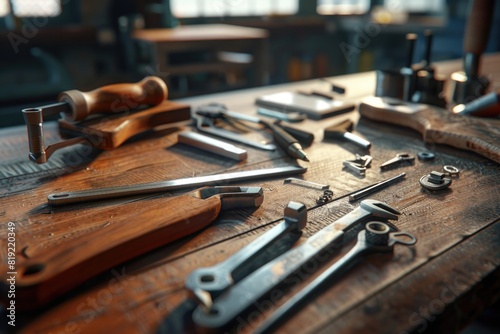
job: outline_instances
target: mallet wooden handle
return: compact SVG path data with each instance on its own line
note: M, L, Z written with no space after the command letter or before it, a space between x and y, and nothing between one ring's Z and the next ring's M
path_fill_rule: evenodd
M79 121L94 113L110 113L128 111L135 109L141 105L157 105L166 99L168 95L168 90L164 81L157 77L150 76L137 83L127 83L104 86L88 92L82 92L77 90L73 90L62 92L58 97L58 101L67 103L68 107L67 111L63 113L65 119L69 121Z
M377 97L370 97L363 100L359 107L359 113L363 116L373 120L411 128L421 133L425 142L452 146L460 149L472 151L500 163L500 121L491 119L486 120L454 114L444 109L424 104L407 103L402 101L389 100Z
M47 250L27 249L26 252L30 259L17 263L16 296L16 307L23 309L35 309L50 301L60 295L71 290L92 277L116 266L139 255L200 230L215 220L221 209L221 201L218 195L203 199L197 197L197 191L188 194L168 200L162 198L149 200L147 204L137 202L137 214L132 216L120 217L108 221L109 224L69 242L61 244ZM114 206L98 213L102 217L110 217L116 214L117 207Z

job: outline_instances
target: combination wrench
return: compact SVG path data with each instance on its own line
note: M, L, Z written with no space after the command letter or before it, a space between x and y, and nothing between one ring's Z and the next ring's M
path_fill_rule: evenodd
M209 309L200 304L193 312L193 321L198 327L208 330L221 330L232 322L242 313L250 308L252 304L269 292L280 283L299 271L302 266L312 260L318 260L322 253L340 241L345 233L357 224L364 223L374 220L385 220L390 219L397 220L400 213L395 209L382 202L374 200L363 200L359 207L311 236L305 242L264 265L243 279L218 297Z
M307 209L305 205L301 203L290 201L284 211L284 220L224 261L210 267L196 269L190 274L186 282L186 287L202 305L209 309L213 306L213 301L221 294L243 278L244 278L244 269L250 265L254 261L256 257L268 250L272 245L276 245L278 241L291 234L294 239L293 243L300 237L302 229L306 226L307 220Z
M280 307L265 321L260 326L253 334L260 334L267 333L276 328L284 318L300 307L301 303L312 294L320 287L331 282L332 277L337 277L350 264L364 255L371 253L375 253L392 252L396 243L409 246L415 244L417 240L414 236L406 232L396 232L390 233L390 227L386 224L381 222L373 221L366 224L365 229L358 233L357 243L349 252L322 273L294 296L289 299Z

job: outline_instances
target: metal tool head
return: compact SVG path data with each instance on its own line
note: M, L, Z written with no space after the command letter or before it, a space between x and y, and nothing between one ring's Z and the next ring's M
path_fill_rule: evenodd
M43 124L43 117L41 108L28 108L22 110L23 116L27 127L29 146L30 153L29 154L29 159L39 164L47 162L47 155L45 149L44 139Z
M60 104L54 104L49 106L37 108L29 108L21 110L27 127L29 146L30 153L29 154L29 159L38 164L46 163L52 154L57 150L61 148L88 141L82 137L76 137L71 139L58 142L45 147L43 124L43 118L44 110L48 110L48 114L61 110Z
M198 196L203 199L217 195L221 201L221 206L223 210L248 207L259 207L263 202L263 191L261 187L248 187L227 186L223 187L213 187L203 188L198 191Z
M398 215L402 214L399 211L385 203L377 200L367 199L360 202L360 207L365 210L372 213L373 216L380 218L387 219L398 220Z
M300 231L306 226L307 220L307 209L305 205L301 203L290 201L284 211L284 222L280 223L224 261L212 267L200 268L193 271L188 277L186 283L186 287L204 308L210 310L213 304L214 299L230 288L236 283L244 277L235 273L245 266L249 266L255 259L259 255L265 251L269 251L272 246L284 236L293 231Z
M292 222L297 225L298 229L301 230L306 227L307 221L307 207L302 203L298 202L290 201L287 206L284 210L284 217L285 221Z

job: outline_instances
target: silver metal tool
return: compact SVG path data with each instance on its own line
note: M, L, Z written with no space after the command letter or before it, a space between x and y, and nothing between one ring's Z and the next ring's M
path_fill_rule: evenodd
M322 195L316 199L316 203L319 205L323 205L331 201L332 201L333 197L334 194L332 190L328 189L325 189Z
M246 160L248 155L246 150L242 149L230 144L207 136L194 132L183 132L178 134L178 142L188 145L235 160L240 161Z
M287 235L294 234L296 239L300 238L301 230L307 225L307 209L304 204L291 201L284 210L284 220L224 261L211 267L201 268L197 269L190 274L186 282L186 288L208 309L212 308L213 300L243 278L241 272L252 263L253 260L267 250L279 240ZM281 253L287 250L282 249Z
M372 161L372 157L368 155L361 156L357 153L354 160L349 160L343 161L343 166L359 175L364 176L366 172L366 169L370 166Z
M252 333L257 334L267 333L274 329L283 320L285 316L289 316L292 312L298 309L303 301L321 287L331 282L332 278L336 278L353 262L363 256L370 253L381 253L392 252L395 244L397 243L408 246L415 244L417 240L414 236L406 232L396 232L390 233L390 228L387 224L380 222L374 221L366 224L365 229L358 233L357 243L349 252L322 273L299 292L288 300L281 306Z
M249 181L253 179L293 175L305 173L307 168L291 166L266 169L262 169L219 174L180 179L167 181L116 187L86 190L81 191L56 193L48 195L48 202L52 205L60 205L121 197L171 191L195 187L219 185L232 183L240 181Z
M286 178L283 182L285 184L294 184L306 187L323 190L327 189L331 186L317 183L301 179L292 177L288 177L290 178Z
M355 201L362 198L374 193L391 185L404 178L405 178L406 174L404 172L400 174L393 177L377 183L372 186L365 188L364 188L357 192L349 196L349 200L350 202Z
M445 165L443 168L443 172L448 175L452 177L458 177L460 172L461 171L457 168L451 165Z
M404 163L409 164L413 164L415 159L415 157L407 153L398 153L395 158L389 160L383 163L380 167L381 170L385 170L399 166L399 165Z
M435 159L435 154L431 152L426 151L422 151L417 153L418 159L421 161L431 161Z
M85 137L77 137L51 144L45 147L45 140L43 126L43 115L42 108L28 108L22 110L23 115L27 128L29 143L29 159L34 162L41 164L46 163L47 161L54 152L65 147L89 142ZM52 105L44 107L51 112L45 112L45 116L53 114L58 114L63 111L63 109L67 110L66 103L64 103L63 108L57 108L60 104L54 104L55 108L51 108Z
M199 116L192 116L195 118L198 131L210 134L219 137L227 139L260 149L268 151L272 151L276 150L276 145L272 144L258 142L249 139L240 134L227 130L220 128L215 126L213 119L205 117Z
M305 264L312 260L317 260L316 256L340 241L345 232L358 224L368 222L372 220L398 219L399 211L382 202L373 200L363 200L359 207L313 235L303 243L256 270L217 298L209 310L202 306L196 308L193 314L193 320L196 325L207 330L220 330L236 319L241 313L250 308L253 303L271 290L278 284L295 273Z

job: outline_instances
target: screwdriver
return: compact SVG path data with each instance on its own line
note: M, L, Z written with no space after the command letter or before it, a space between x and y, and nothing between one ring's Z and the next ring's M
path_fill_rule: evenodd
M127 111L135 109L141 105L157 105L167 98L168 92L167 86L163 80L157 77L149 76L136 83L128 83L107 85L88 92L84 92L77 90L71 90L60 93L57 99L60 102L36 108L31 108L29 113L33 113L33 109L46 116L60 113L65 120L73 122L82 120L91 114L100 113L111 113Z

